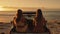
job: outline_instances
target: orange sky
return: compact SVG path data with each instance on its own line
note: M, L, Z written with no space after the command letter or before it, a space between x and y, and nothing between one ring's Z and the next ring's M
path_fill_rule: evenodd
M46 9L60 9L60 0L0 0L0 14L7 14L11 12L2 12L2 9L3 11L8 10L8 11L12 11L12 9L16 11L15 9L20 7L23 7L22 11L24 9L24 10L35 10L36 11L35 9L37 8L42 8L42 9L45 9L46 8ZM5 18L2 17L2 18L0 19L0 21L5 21ZM6 21L10 21L11 18L13 17L9 18L9 20L6 20ZM26 7L29 7L29 9L27 8ZM4 8L4 7L6 7ZM24 7L25 7L25 8ZM26 9L25 8L26 8ZM16 12L15 12L16 13ZM1 16L0 17L1 17Z
M17 7L40 7L51 8L56 9L54 8L59 9L60 9L60 0L0 0L0 6L4 6Z

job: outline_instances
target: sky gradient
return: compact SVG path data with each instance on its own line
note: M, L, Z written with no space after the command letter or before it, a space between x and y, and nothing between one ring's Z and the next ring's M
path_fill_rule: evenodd
M16 11L11 13L11 12L4 12L6 10L7 11L8 10L8 11L12 11L13 8L15 10L15 8L17 8L17 7L23 7L23 10L25 9L25 10L37 10L35 8L46 8L46 9L54 9L55 10L55 9L59 9L60 10L60 0L0 0L0 14L4 14L5 15L5 14L10 14L10 13L15 15L16 14ZM0 15L0 22L9 22L10 20L13 20L13 16L11 16L10 17L8 16L8 17L5 16L2 16ZM26 7L30 7L29 9L27 8ZM48 14L45 14L45 15L48 15ZM4 6L5 8L3 8ZM8 18L8 19L5 19ZM14 7L16 7L14 8ZM56 16L56 15L54 14ZM9 7L9 8L8 8ZM25 7L25 8L24 8ZM32 8L31 7L32 7ZM3 10L3 11L2 11Z
M60 0L0 0L0 6L4 6L17 7L40 7L49 8L56 9L60 9Z

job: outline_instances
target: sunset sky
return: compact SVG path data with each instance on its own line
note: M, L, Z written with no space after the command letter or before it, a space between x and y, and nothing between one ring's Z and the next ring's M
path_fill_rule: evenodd
M49 8L56 9L60 9L60 0L0 0L0 6L4 6L15 7L40 7Z
M15 10L15 8L23 7L24 9L26 8L26 10L35 10L35 8L43 8L44 9L45 8L45 9L54 9L55 10L55 9L60 9L60 0L0 0L0 14L8 14L11 13L11 12L2 12L6 10L9 10L10 11L11 10L12 11L13 8ZM10 21L11 19L13 17L11 16L11 18L3 16L0 15L0 21L4 22L3 21ZM16 12L12 12L12 14L14 13L14 14L16 14ZM29 9L27 8L26 7L29 7ZM8 18L7 20L4 19ZM25 7L25 8L24 7Z

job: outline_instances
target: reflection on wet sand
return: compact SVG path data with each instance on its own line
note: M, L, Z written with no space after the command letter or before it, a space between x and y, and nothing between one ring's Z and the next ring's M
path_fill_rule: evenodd
M58 21L53 23L54 22L49 21L51 22L48 22L46 26L48 27L46 28L49 28L51 32L51 34L60 34L60 24L56 24L58 23ZM4 24L5 23L1 24L0 22L0 33L4 32L5 33L7 34L9 31L10 33L10 31L13 27L11 23L6 24L8 23ZM59 23L60 23L60 22L59 21Z
M56 20L51 20L53 21L48 22L46 26L50 29L51 33L52 34L60 34L60 23L59 25L60 22Z

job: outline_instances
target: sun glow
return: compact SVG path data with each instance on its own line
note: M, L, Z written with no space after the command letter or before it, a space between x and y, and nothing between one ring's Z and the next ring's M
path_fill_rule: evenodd
M0 6L0 11L14 11L15 9L10 7L2 6Z
M4 10L3 6L0 6L0 11L3 11Z

